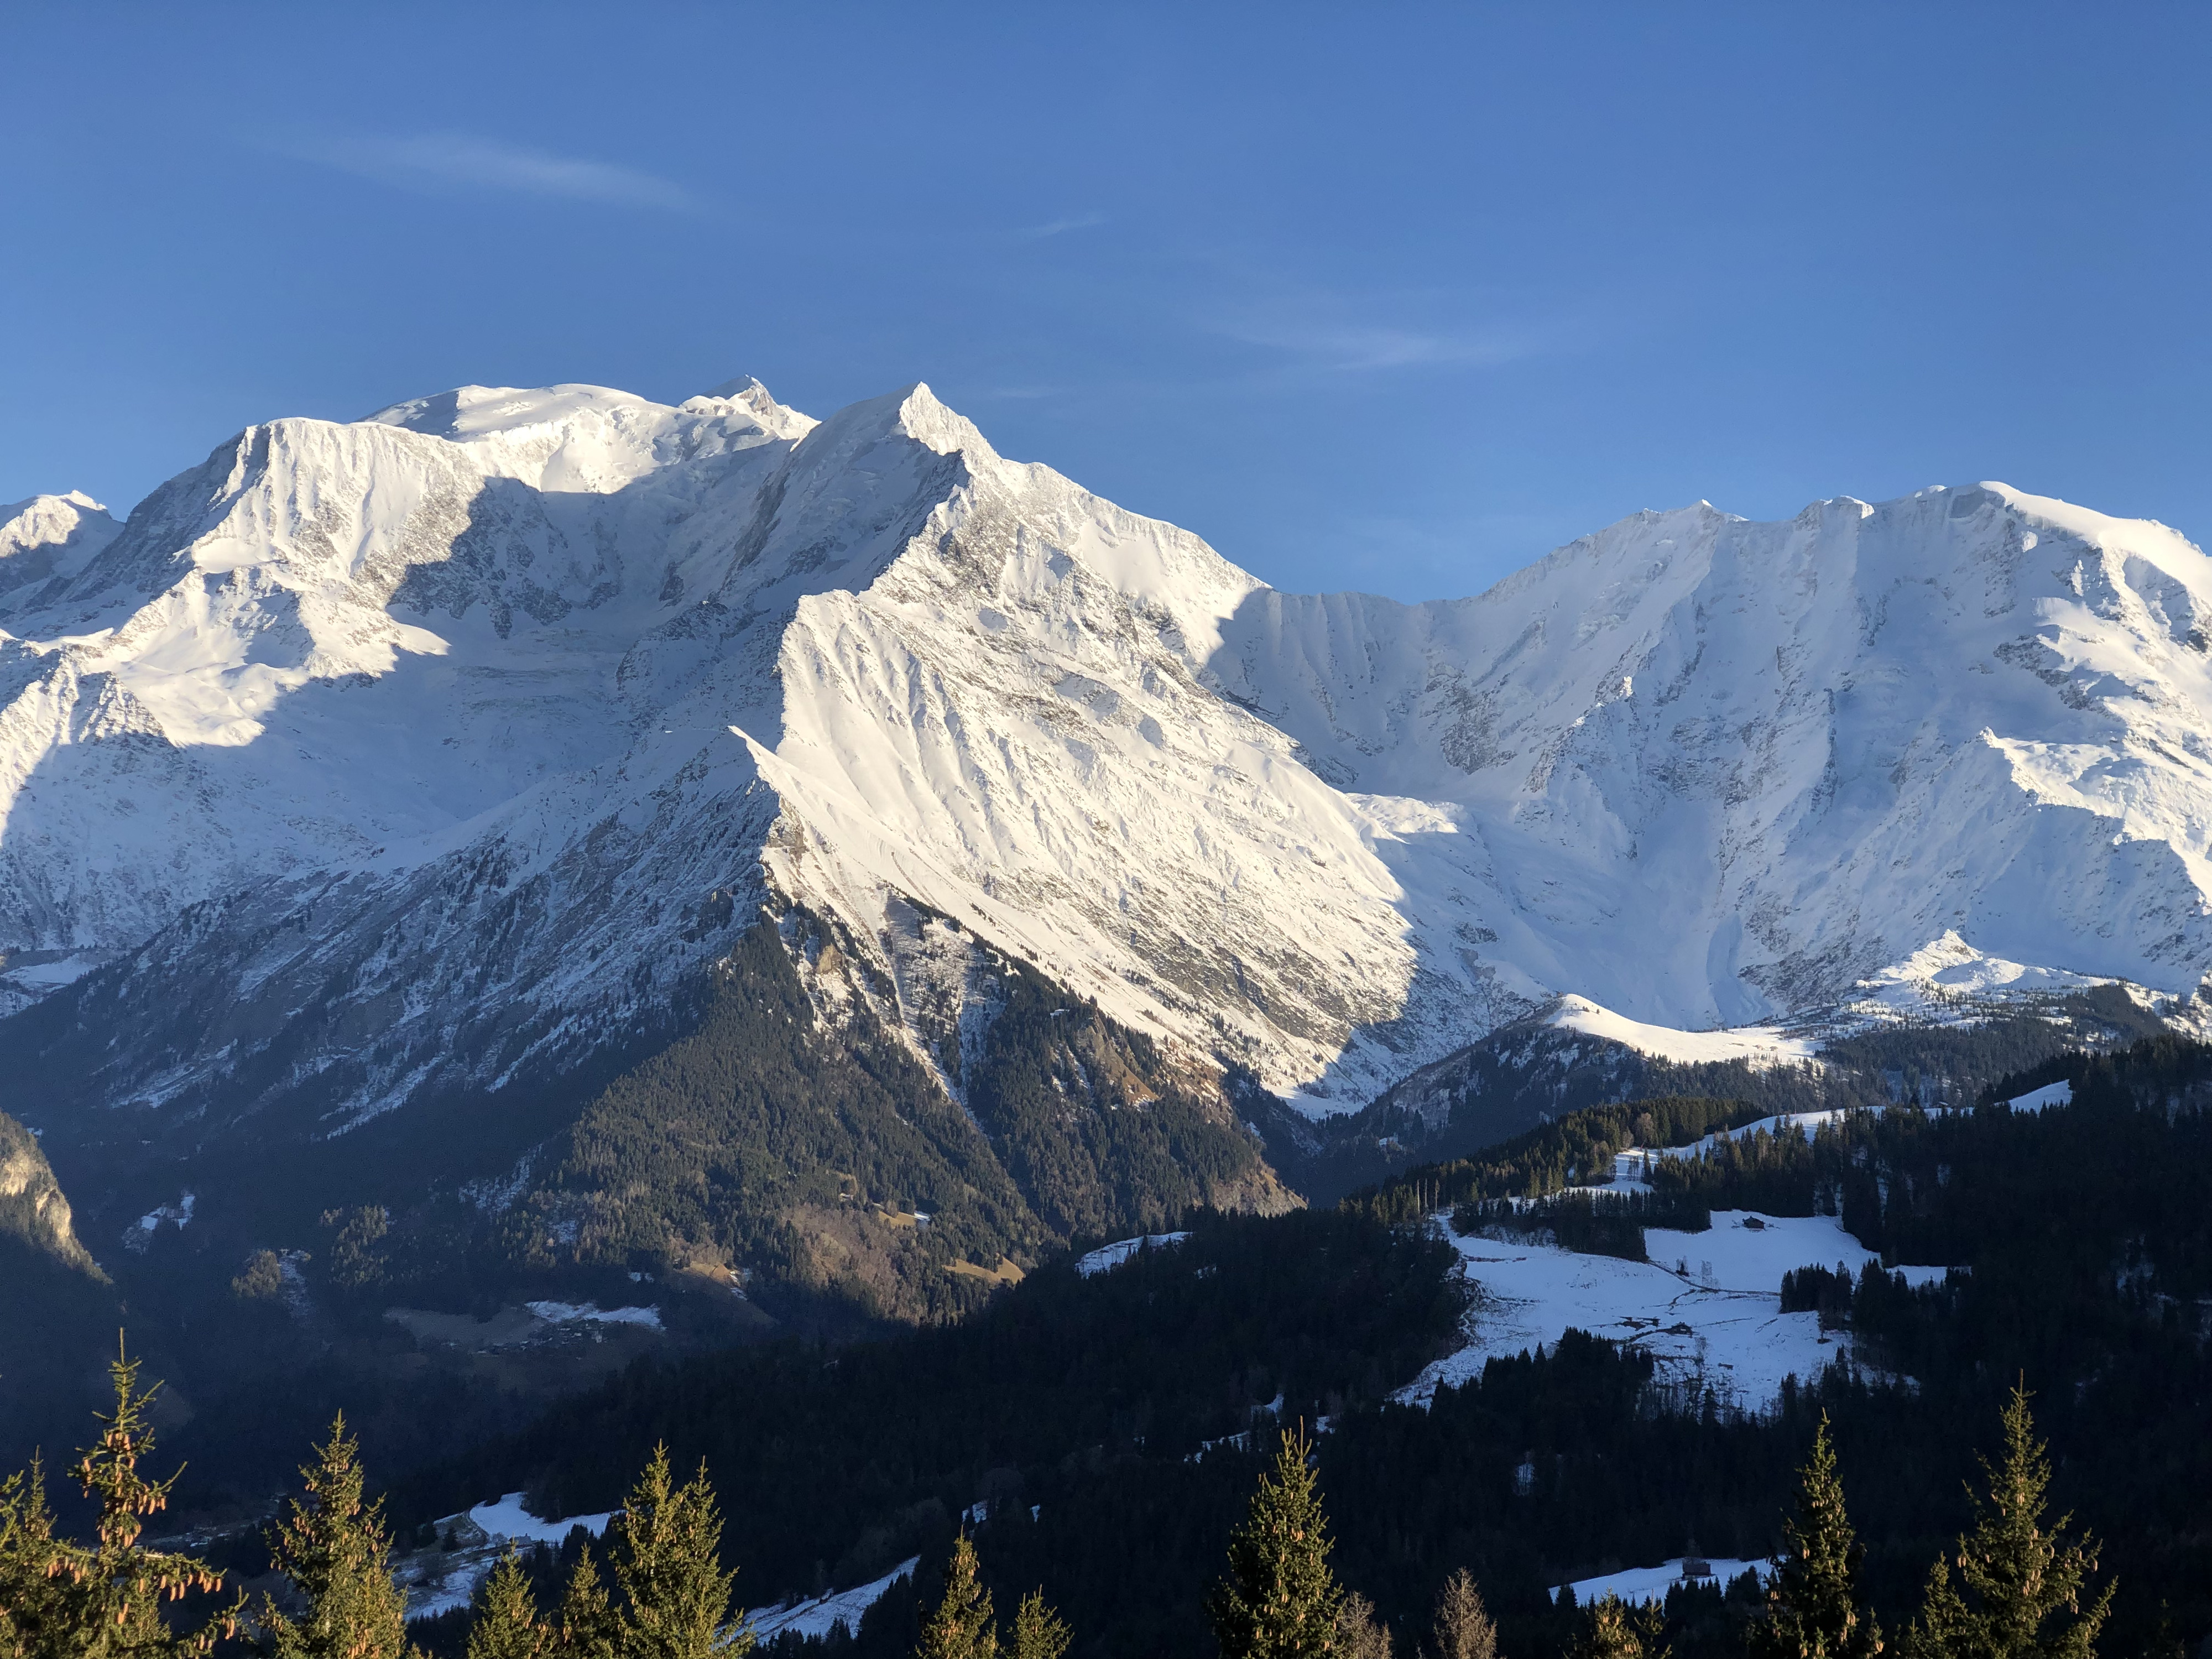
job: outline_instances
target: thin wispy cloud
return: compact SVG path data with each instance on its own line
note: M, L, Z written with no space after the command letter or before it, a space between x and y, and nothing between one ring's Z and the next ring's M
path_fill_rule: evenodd
M1108 222L1108 216L1102 212L1092 212L1059 218L1037 225L1025 228L1012 233L1015 240L1026 241L1044 240L1079 230L1094 228Z
M684 212L698 211L700 204L691 193L671 179L621 165L565 155L457 131L332 140L300 147L296 154L363 177L405 188L483 190L558 199Z
M1254 314L1226 320L1218 331L1243 343L1291 353L1321 368L1351 373L1430 366L1492 367L1535 356L1546 344L1537 331L1520 325L1503 324L1434 330L1311 317Z

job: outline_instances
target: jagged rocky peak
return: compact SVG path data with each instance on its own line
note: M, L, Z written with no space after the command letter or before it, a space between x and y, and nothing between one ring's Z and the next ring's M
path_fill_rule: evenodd
M0 661L0 997L64 1000L101 1097L205 1103L269 1053L266 1091L348 1123L432 1090L465 1096L585 1054L677 1004L761 907L804 906L845 929L892 1024L934 1053L901 1002L900 917L920 905L1203 1065L1238 1065L1310 1112L1343 1111L1488 1031L1572 994L1642 1026L1700 1030L1835 1008L1947 939L1973 960L1977 997L2070 974L2186 997L2212 963L2204 556L2173 532L1986 484L1874 505L1839 497L1769 525L1694 506L1636 515L1555 552L1478 597L1422 604L1277 592L1185 530L1120 509L1042 465L1008 460L920 383L813 422L743 379L672 407L602 387L458 388L349 424L287 420L253 428L143 503L104 550L12 611ZM145 1015L110 1044L118 1008Z

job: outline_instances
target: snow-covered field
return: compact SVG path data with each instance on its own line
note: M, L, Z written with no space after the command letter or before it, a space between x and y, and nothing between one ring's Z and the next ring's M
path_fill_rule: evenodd
M1406 1403L1427 1404L1439 1386L1459 1386L1479 1376L1487 1359L1554 1346L1570 1328L1635 1347L1654 1358L1657 1379L1672 1386L1707 1389L1740 1409L1759 1410L1771 1403L1790 1375L1808 1380L1848 1349L1847 1336L1821 1332L1816 1313L1783 1313L1779 1296L1784 1274L1802 1266L1843 1267L1855 1275L1876 1257L1831 1217L1777 1217L1741 1211L1715 1211L1704 1233L1647 1228L1645 1261L1580 1253L1550 1244L1453 1234L1443 1212L1434 1221L1461 1256L1460 1270L1478 1291L1469 1316L1468 1345L1434 1363L1394 1397ZM1948 1268L1917 1267L1899 1269L1916 1285L1941 1281Z
M548 1521L532 1516L523 1506L524 1493L518 1492L471 1508L466 1515L495 1544L508 1540L557 1545L564 1540L574 1528L581 1527L594 1537L603 1534L614 1512L603 1512Z
M1563 1589L1572 1590L1576 1604L1585 1606L1609 1594L1633 1605L1663 1601L1670 1589L1685 1583L1717 1586L1724 1589L1747 1572L1757 1574L1762 1582L1773 1571L1771 1562L1733 1559L1706 1559L1702 1564L1708 1571L1705 1577L1690 1580L1684 1573L1691 1558L1676 1558L1653 1567L1632 1569L1575 1582L1572 1585L1553 1588L1555 1601Z
M1075 1261L1075 1270L1081 1276L1089 1277L1106 1272L1122 1265L1142 1250L1170 1248L1189 1237L1186 1231L1119 1241L1088 1253Z
M765 1640L789 1632L810 1638L825 1638L835 1626L844 1625L848 1633L857 1633L865 1612L896 1583L915 1572L919 1564L919 1557L908 1559L880 1578L858 1587L780 1607L754 1609L746 1617L757 1638Z
M524 1493L516 1492L472 1507L463 1514L442 1518L440 1530L461 1534L461 1547L398 1567L394 1576L407 1593L407 1616L410 1620L432 1617L470 1605L480 1583L510 1545L559 1544L579 1525L596 1538L603 1535L613 1515L611 1511L544 1522L529 1514L524 1505Z
M2013 1112L2039 1113L2051 1107L2069 1105L2073 1100L2069 1081L2062 1079L2008 1100L2006 1103Z

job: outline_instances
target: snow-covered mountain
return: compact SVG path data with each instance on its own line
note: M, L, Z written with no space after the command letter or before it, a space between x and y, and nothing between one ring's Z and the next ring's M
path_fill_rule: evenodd
M605 388L460 389L348 424L288 419L251 428L141 503L119 532L83 497L38 497L0 526L0 948L1 1044L70 1055L91 1097L231 1118L285 1103L331 1131L425 1097L459 1101L577 1064L653 1028L756 917L801 907L836 923L863 960L853 978L939 1064L991 1016L993 951L1012 955L1198 1062L1241 1065L1309 1112L1338 1111L1563 994L1665 1029L1745 1025L1962 973L1980 991L2116 978L2183 999L2212 965L2211 562L2173 532L1986 485L1752 524L1705 506L1632 518L1555 553L1478 598L1409 606L1363 595L1280 595L1176 527L1123 511L1043 466L1008 461L921 386L812 422L744 380L672 408Z

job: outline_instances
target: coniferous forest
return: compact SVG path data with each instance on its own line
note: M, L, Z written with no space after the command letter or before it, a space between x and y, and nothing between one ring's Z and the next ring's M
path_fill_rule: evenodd
M2004 1080L1975 1109L1849 1111L1808 1134L1753 1133L1651 1167L1649 1194L1616 1200L1601 1179L1625 1146L1683 1146L1753 1121L1763 1103L1695 1097L1590 1107L1469 1158L1413 1170L1327 1211L1185 1217L1188 1235L1087 1277L1062 1255L956 1319L849 1340L823 1333L629 1367L463 1451L381 1471L344 1422L295 1444L308 1469L277 1515L182 1540L161 1531L181 1487L154 1445L137 1373L119 1361L111 1419L74 1468L58 1453L14 1479L0 1510L0 1653L221 1651L398 1653L385 1565L434 1541L438 1518L518 1489L544 1516L616 1512L608 1536L518 1552L478 1586L472 1607L411 1626L404 1638L432 1653L690 1653L740 1608L868 1582L918 1559L849 1634L776 1640L790 1659L933 1654L1141 1655L1736 1656L2199 1656L2212 1629L2212 1049L2165 1036L2106 1056L2064 1055ZM1768 1411L1658 1387L1648 1356L1581 1334L1489 1364L1424 1410L1390 1400L1470 1316L1453 1251L1427 1218L1640 1255L1643 1229L1740 1209L1835 1216L1881 1260L1856 1273L1807 1264L1784 1299L1852 1338L1853 1361L1790 1382ZM1653 1610L1555 1600L1552 1587L1680 1556L1781 1560L1773 1583L1677 1588ZM2063 1079L2073 1102L2033 1115L1995 1103ZM1917 1289L1889 1268L1931 1263L1954 1270Z

